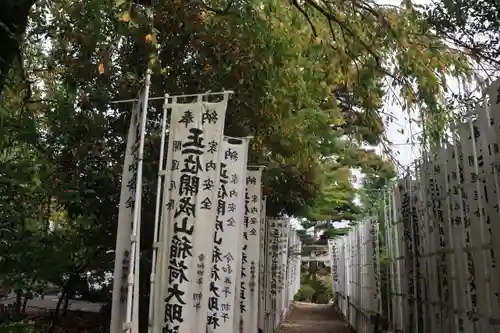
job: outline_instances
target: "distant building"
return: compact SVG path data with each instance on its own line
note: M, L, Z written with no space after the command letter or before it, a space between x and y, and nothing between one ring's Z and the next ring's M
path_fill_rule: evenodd
M314 238L315 241L319 239L319 238L324 232L324 230L320 229L319 229L316 227L312 227L306 230L306 234Z

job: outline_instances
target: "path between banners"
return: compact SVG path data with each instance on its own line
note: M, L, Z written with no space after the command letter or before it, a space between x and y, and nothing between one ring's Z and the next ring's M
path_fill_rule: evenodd
M350 329L347 325L338 315L331 304L316 304L299 302L295 302L293 308L285 320L279 328L278 333L353 333L354 331Z

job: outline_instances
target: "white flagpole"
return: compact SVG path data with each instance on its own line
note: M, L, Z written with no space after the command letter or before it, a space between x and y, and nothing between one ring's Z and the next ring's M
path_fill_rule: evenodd
M130 239L132 225L133 221L134 195L135 184L133 184L135 171L137 160L135 151L137 144L140 107L140 102L133 107L131 117L124 159L119 209L115 255L114 276L110 330L111 333L119 333L123 332L126 319L126 301L124 291L128 273L131 246Z
M168 94L166 94L163 108L163 112L161 124L161 134L160 151L158 171L157 182L157 189L155 211L154 231L153 238L153 244L152 265L150 279L149 315L148 316L148 332L151 333L153 327L154 315L154 296L161 281L156 281L156 270L157 264L156 264L158 252L160 223L162 188L165 169L164 162L164 156L166 133L167 111Z
M166 162L164 166L165 170L159 220L159 229L155 275L154 279L155 283L155 292L149 296L153 299L152 314L152 323L150 323L152 333L161 333L164 322L164 306L163 297L165 290L165 279L168 273L168 260L169 252L168 243L171 235L170 231L171 215L171 197L170 188L172 181L172 167L174 153L173 148L175 133L175 127L172 126L174 120L170 119L168 140ZM164 107L166 111L177 104L177 96L171 96L171 103L167 97L164 101ZM171 118L175 116L171 113Z
M148 68L145 81L145 87L142 108L140 135L138 154L137 171L137 177L135 193L135 201L134 214L131 239L131 246L130 267L128 279L128 290L126 324L125 331L128 333L138 333L139 293L140 258L140 236L141 212L142 190L142 180L144 145L147 117L151 73Z

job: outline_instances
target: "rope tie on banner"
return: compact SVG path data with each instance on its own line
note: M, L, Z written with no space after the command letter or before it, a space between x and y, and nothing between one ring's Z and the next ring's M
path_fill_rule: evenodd
M267 168L267 166L263 165L247 165L247 169L249 170L256 171L261 171Z
M237 137L227 136L229 135L224 135L224 141L233 140L244 142L242 141L246 140L250 140L254 138L254 136Z

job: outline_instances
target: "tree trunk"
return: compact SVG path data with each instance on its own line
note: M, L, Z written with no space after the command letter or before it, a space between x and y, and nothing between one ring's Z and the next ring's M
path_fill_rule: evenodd
M56 308L54 311L51 325L47 333L54 333L58 323L61 316L61 304L62 306L64 300L67 299L69 289L70 290L71 289L75 279L76 279L76 275L72 274L64 286L60 296L57 303Z
M69 307L70 295L68 292L65 296L64 301L64 303L62 311L62 315L63 317L67 315L68 307Z
M23 302L21 312L21 313L23 317L26 313L26 311L28 300L29 300L27 296L25 296Z
M32 7L36 2L36 0L2 0L0 3L0 84L0 97L3 91L8 73L14 60L21 55L20 47L22 40L28 21L29 14Z
M56 308L54 311L52 319L52 322L50 327L48 333L54 333L59 320L60 314L60 310L62 302L64 299L66 295L66 293L65 289L63 289L57 303Z
M14 314L16 318L16 320L20 318L21 316L22 297L22 290L19 289L15 291L16 297L16 299L14 311L15 311Z

